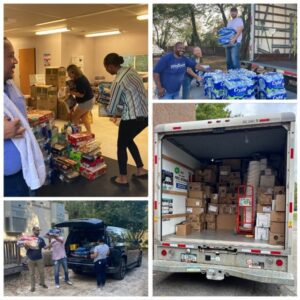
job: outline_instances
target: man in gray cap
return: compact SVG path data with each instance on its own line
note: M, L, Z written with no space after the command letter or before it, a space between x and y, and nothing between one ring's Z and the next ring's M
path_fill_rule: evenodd
M40 284L43 288L47 288L49 287L45 284L44 263L43 257L42 255L42 251L46 246L44 239L39 236L41 230L38 225L35 225L32 229L33 233L33 237L36 237L38 240L38 248L33 248L29 246L31 245L25 244L26 251L27 250L26 254L28 259L28 265L31 281L31 292L35 292L35 269L37 268L39 275L40 280Z

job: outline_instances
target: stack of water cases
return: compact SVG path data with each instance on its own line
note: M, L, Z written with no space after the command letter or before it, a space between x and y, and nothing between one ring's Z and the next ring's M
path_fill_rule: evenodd
M218 42L220 46L227 47L232 46L231 41L231 40L236 34L236 33L235 29L226 27L222 28L218 31Z
M258 79L259 97L261 99L286 99L286 91L284 85L284 78L282 74L275 72L269 72L267 73L258 75Z

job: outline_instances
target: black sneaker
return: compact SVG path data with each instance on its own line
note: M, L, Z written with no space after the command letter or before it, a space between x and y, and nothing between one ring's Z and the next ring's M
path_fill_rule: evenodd
M40 284L40 286L46 289L48 289L48 286L45 284Z
M30 291L30 292L34 292L35 290L35 288L31 288Z

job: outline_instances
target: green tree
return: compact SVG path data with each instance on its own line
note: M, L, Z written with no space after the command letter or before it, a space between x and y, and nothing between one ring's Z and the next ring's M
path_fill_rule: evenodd
M229 104L207 104L203 103L205 104L198 104L196 110L196 119L199 120L203 120L221 118L226 118L231 116L231 111L227 109L227 108Z

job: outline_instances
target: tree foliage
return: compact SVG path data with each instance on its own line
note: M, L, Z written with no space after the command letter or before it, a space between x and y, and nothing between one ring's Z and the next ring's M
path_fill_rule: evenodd
M196 110L196 119L199 120L203 120L221 118L226 118L231 116L231 111L227 109L227 108L229 104L210 104L205 103L201 104L198 104Z
M65 205L66 209L69 214L69 219L78 218L97 218L103 220L105 224L113 226L121 227L132 230L135 234L137 238L140 238L148 227L148 208L147 201L87 201L83 202L79 201L65 201Z

